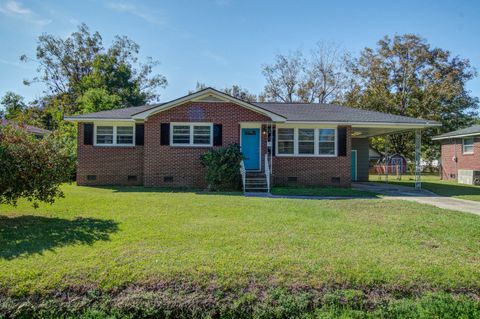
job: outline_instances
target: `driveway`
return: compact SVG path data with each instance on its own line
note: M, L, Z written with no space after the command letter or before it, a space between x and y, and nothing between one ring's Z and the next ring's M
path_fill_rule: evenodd
M427 190L417 190L411 187L382 183L367 182L363 183L352 183L352 188L360 190L374 192L383 195L383 198L388 199L397 199L413 201L424 204L427 204L446 209L460 211L480 215L480 203L473 201L437 195Z

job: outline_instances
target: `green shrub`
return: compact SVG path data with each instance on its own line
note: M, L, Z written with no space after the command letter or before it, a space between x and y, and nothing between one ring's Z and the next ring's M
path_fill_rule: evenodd
M69 180L74 166L74 159L63 145L62 141L56 134L52 134L45 138L41 139L37 139L23 129L17 128L8 125L0 128L0 204L6 204L15 205L19 198L25 198L33 203L36 208L38 206L37 201L49 203L53 203L56 197L62 197L63 194L59 187L61 183Z
M240 164L242 159L242 155L238 144L231 144L226 147L211 150L201 156L201 162L203 166L207 168L207 172L206 179L208 184L209 190L219 191L228 190L238 190L240 187Z

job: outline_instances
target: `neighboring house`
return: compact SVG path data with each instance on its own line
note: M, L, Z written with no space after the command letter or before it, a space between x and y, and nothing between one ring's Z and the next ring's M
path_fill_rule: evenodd
M51 133L51 131L37 127L31 125L21 124L5 119L1 119L0 122L0 126L2 126L11 125L15 127L24 129L29 133L33 135L38 138L42 138L46 135L50 133Z
M200 156L212 148L238 143L245 158L244 165L248 176L263 176L271 171L271 183L278 185L326 185L349 186L352 180L368 181L369 153L369 137L439 125L435 122L336 105L293 103L251 103L240 100L211 88L206 89L162 104L143 106L72 116L65 119L78 123L78 158L77 181L78 185L136 185L170 187L205 187L205 169L200 162Z
M458 179L458 170L480 170L480 125L475 125L470 127L447 133L434 137L433 139L441 142L441 156L442 178L445 179Z

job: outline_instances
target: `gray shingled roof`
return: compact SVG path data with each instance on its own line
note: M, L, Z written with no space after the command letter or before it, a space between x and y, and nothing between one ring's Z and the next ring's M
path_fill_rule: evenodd
M145 105L141 106L124 108L98 112L95 113L83 114L71 116L68 118L81 119L131 119L134 114L142 112L161 105L163 104L156 104L154 105Z
M462 129L450 132L433 137L433 140L438 140L445 139L453 137L458 137L476 135L480 135L480 125L475 125Z
M336 105L330 104L306 103L282 103L256 102L251 104L265 110L279 115L284 117L289 121L337 122L341 123L344 122L380 123L419 124L438 124L437 122L414 118L401 116L378 112ZM106 111L72 116L71 119L131 119L133 115L159 106L163 104L156 104Z
M11 125L18 128L19 127L23 128L28 132L32 134L44 135L52 132L49 130L30 125L22 124L17 123L6 119L1 119L0 121L0 125L2 126Z
M288 121L307 121L330 122L356 122L379 123L423 124L438 124L437 122L409 117L395 115L373 111L331 104L307 103L258 103L252 103L259 107L286 117Z

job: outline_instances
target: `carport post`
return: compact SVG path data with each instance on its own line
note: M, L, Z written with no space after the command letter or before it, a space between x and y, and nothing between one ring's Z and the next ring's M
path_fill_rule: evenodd
M389 135L386 135L385 138L385 150L384 155L385 171L386 177L385 175L385 180L388 184L389 166L389 154L388 156L389 150L389 141L390 143Z
M421 189L421 162L420 164L421 158L421 131L422 130L419 129L415 130L415 189Z

